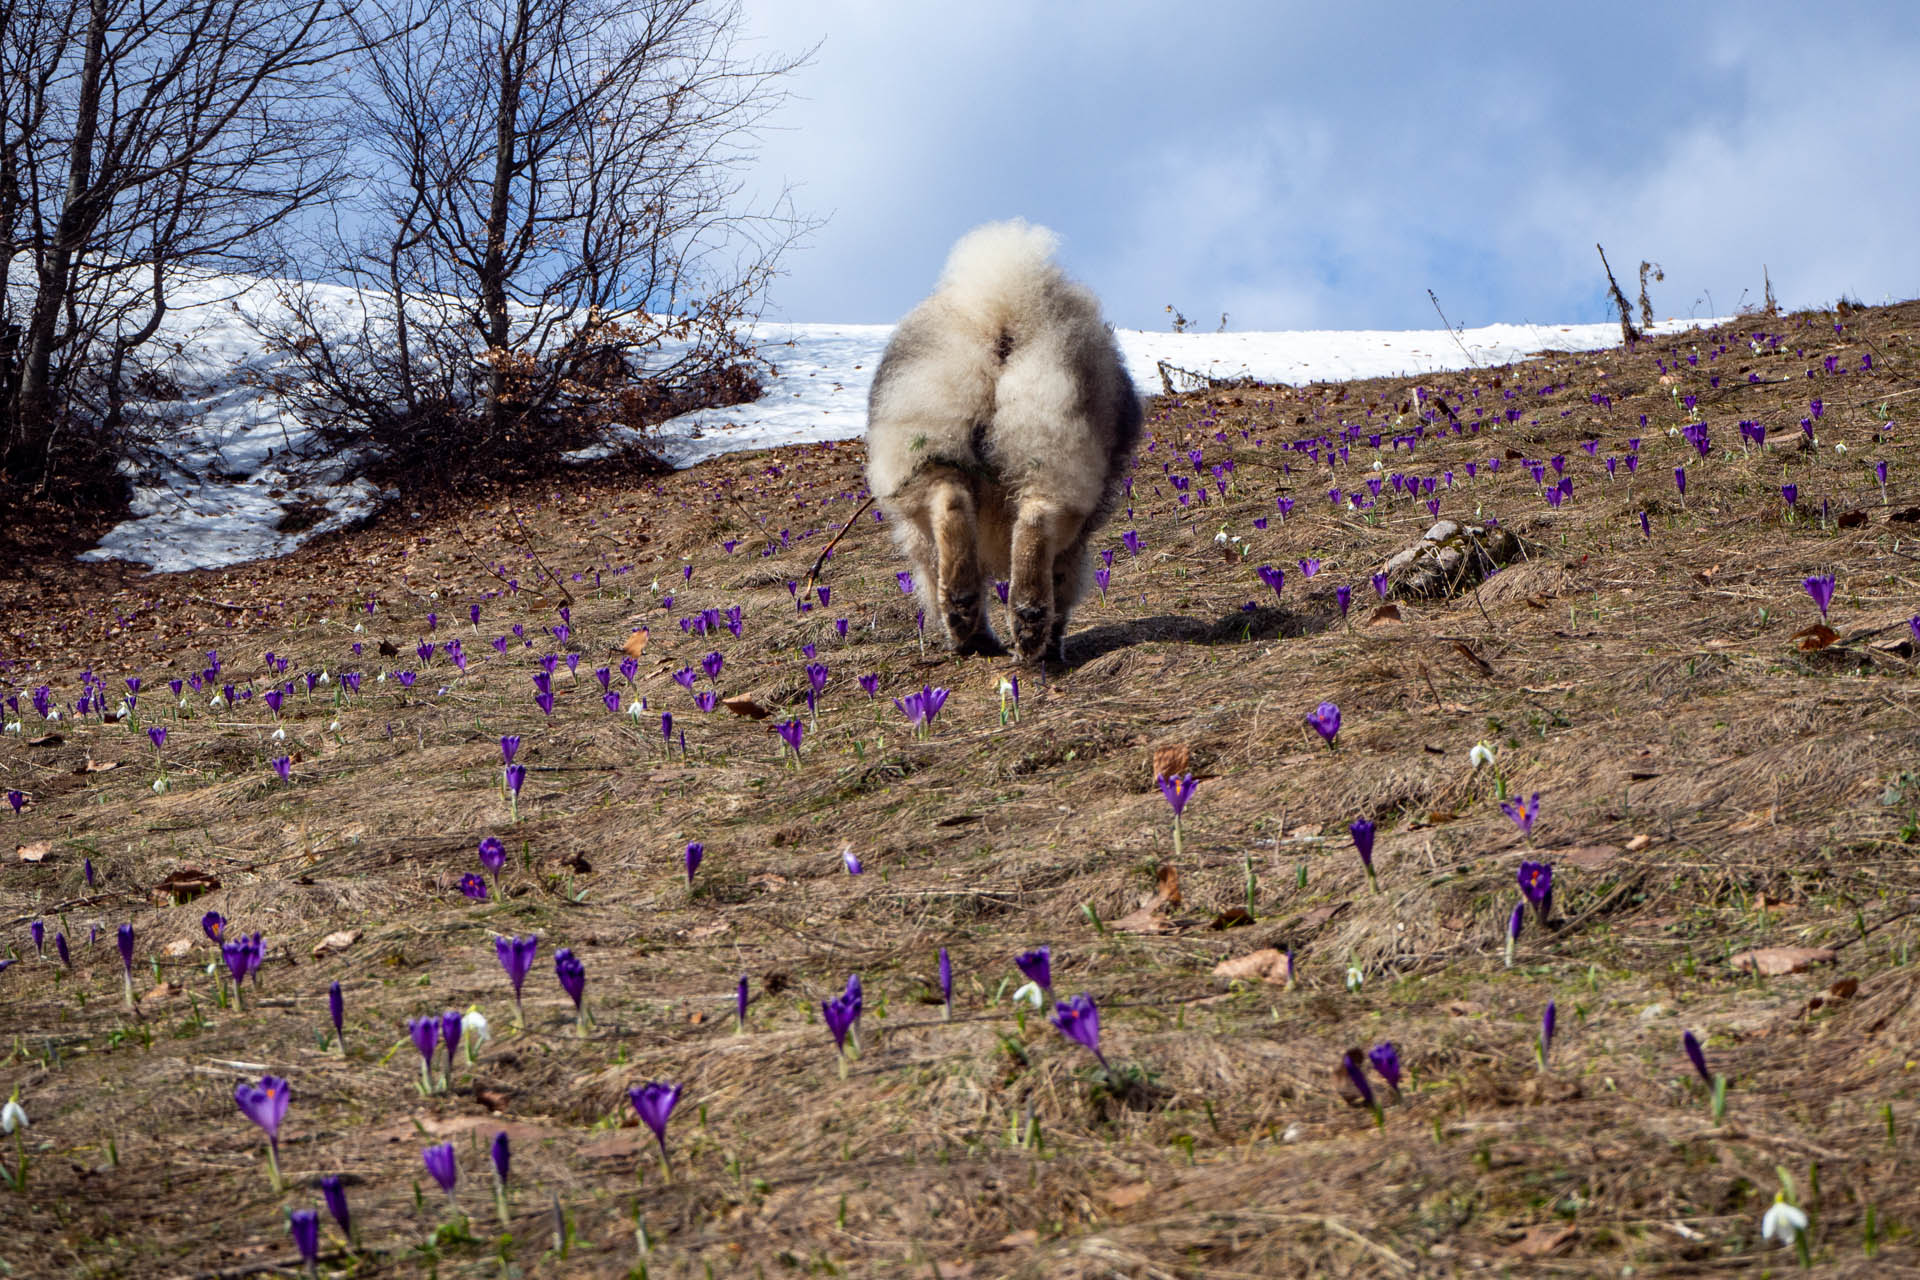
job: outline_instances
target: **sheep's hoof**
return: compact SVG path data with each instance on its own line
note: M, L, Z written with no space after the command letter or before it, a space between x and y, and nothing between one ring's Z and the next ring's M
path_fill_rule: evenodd
M1021 658L1030 661L1041 658L1045 653L1052 626L1046 609L1033 606L1027 606L1015 609L1015 645Z
M1007 651L990 630L982 628L956 643L953 650L956 656L963 657L979 656L988 657L1004 656Z

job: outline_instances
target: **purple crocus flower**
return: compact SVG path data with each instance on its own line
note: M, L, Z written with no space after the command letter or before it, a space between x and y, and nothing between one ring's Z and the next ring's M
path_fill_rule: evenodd
M1122 543L1132 556L1138 558L1144 544L1137 531L1129 529L1122 537Z
M339 982L336 980L330 983L328 998L330 1020L335 1030L337 1040L343 1039L344 1002L342 989Z
M1284 584L1285 576L1282 570L1263 564L1257 568L1256 573L1260 580L1272 590L1277 596L1281 594Z
M72 966L67 941L63 932L56 932L54 940L57 956L65 968L71 970Z
M130 976L132 970L135 936L131 924L123 923L117 927L117 947L126 973Z
M44 944L45 926L43 920L37 919L30 922L29 928L30 934L38 954L44 954Z
M703 859L704 847L703 843L698 841L689 841L685 847L683 858L683 862L688 883L691 888L698 867Z
M945 1017L950 1020L952 1015L952 1001L953 979L952 967L947 949L943 947L939 952L939 979L945 1010Z
M1351 605L1352 589L1350 585L1339 585L1335 591L1337 607L1343 620L1347 617Z
M746 1024L746 1017L749 1000L749 978L743 974L739 979L737 984L735 1001L736 1005L736 1027L738 1031L744 1032Z
M1330 748L1334 746L1341 724L1341 714L1337 705L1331 702L1322 702L1316 709L1305 717L1307 723L1322 736Z
M1298 561L1303 577L1310 579L1320 571L1321 561L1316 558L1303 558Z
M715 651L705 655L701 662L701 667L710 682L716 682L724 664L724 658L719 652Z
M861 1015L863 1006L861 996L850 986L848 991L843 994L822 1002L821 1008L823 1020L834 1040L840 1057L840 1069L844 1077L848 1055L847 1040Z
M522 738L518 735L505 735L500 738L500 746L503 757L503 766L512 766L516 756L521 746Z
M503 935L495 937L496 955L513 988L517 1022L524 1026L524 1018L521 1008L521 995L523 984L530 970L538 949L538 937L532 935L517 937Z
M1067 1038L1081 1045L1090 1051L1103 1068L1110 1068L1100 1046L1100 1026L1098 1009L1092 996L1085 992L1055 1004L1050 1020Z
M503 1130L497 1132L490 1146L490 1155L497 1183L503 1186L508 1181L511 1164L511 1156L508 1133Z
M1832 574L1810 576L1803 579L1803 587L1816 604L1823 619L1827 618L1835 588L1835 578Z
M543 691L536 694L535 703L545 715L551 716L555 705L555 697L551 691Z
M1190 771L1174 779L1161 774L1155 779L1160 791L1172 809L1176 819L1180 817L1197 787L1197 781Z
M481 840L478 847L478 857L484 869L497 880L506 860L506 852L503 844L497 837L489 835Z
M686 690L691 691L698 677L698 673L691 666L681 668L673 673L672 679Z
M291 761L290 757L283 756L274 759L270 762L273 769L283 782L290 782Z
M426 1169L452 1201L458 1176L456 1152L451 1142L434 1145L424 1149L422 1155Z
M1543 927L1547 924L1550 916L1553 885L1553 872L1550 864L1522 860L1518 870L1518 883L1526 902L1531 905Z
M159 726L153 726L148 729L148 736L154 748L158 751L163 748L167 738L167 728Z
M27 797L18 789L10 789L7 793L6 798L9 805L17 815L24 809Z
M447 1050L448 1071L450 1075L455 1054L462 1032L462 1014L455 1010L447 1010L440 1016L440 1033Z
M1396 1047L1392 1042L1384 1041L1370 1048L1367 1055L1369 1061L1380 1075L1397 1093L1402 1075L1402 1069Z
M1714 1078L1706 1062L1700 1040L1690 1028L1683 1033L1683 1048L1692 1066L1710 1089L1714 1087Z
M797 718L775 724L775 729L786 746L792 751L796 764L799 758L800 745L804 736L804 723Z
M269 1141L268 1155L271 1182L277 1192L282 1185L277 1162L277 1145L279 1129L284 1120L290 1100L290 1084L284 1079L265 1074L257 1084L239 1083L235 1090L235 1100L241 1112L264 1131Z
M303 1261L310 1271L317 1267L319 1252L319 1217L316 1211L309 1209L296 1209L289 1212L288 1217L290 1234Z
M1534 792L1523 806L1517 798L1502 803L1502 810L1520 829L1524 837L1530 837L1531 830L1538 816L1540 793Z
M1781 486L1780 490L1783 500L1787 506L1791 507L1797 502L1797 485L1789 483Z
M440 1038L440 1020L436 1015L430 1015L408 1020L409 1035L422 1060L421 1071L424 1091L432 1091L431 1067Z
M460 878L458 886L462 893L473 901L484 902L488 900L489 892L486 880L481 876L471 873L465 873Z
M518 764L507 765L505 772L505 782L510 793L516 800L524 784L527 774L526 766Z
M1675 467L1674 473L1675 481L1679 494L1684 497L1686 489L1686 478L1685 467Z
M628 1097L640 1119L653 1133L659 1145L663 1167L667 1165L665 1138L666 1128L671 1115L682 1095L682 1086L661 1081L651 1081L644 1085L629 1089Z
M911 594L914 589L913 575L907 571L895 571L896 583L901 594L905 595Z
M561 948L555 952L555 969L556 975L565 992L575 1004L578 1024L583 1033L587 1023L587 1013L583 1000L586 977L583 964L570 948Z
M1547 1004L1542 1016L1540 1057L1543 1069L1548 1059L1557 1023L1557 1012L1555 1003L1550 1000Z
M1343 1056L1342 1065L1350 1082L1364 1105L1374 1112L1377 1122L1380 1118L1380 1109L1366 1074L1362 1059L1357 1050L1349 1050Z
M1377 882L1372 862L1372 856L1376 831L1375 823L1362 816L1350 824L1349 831L1355 847L1360 857L1370 884L1377 892Z
M1051 981L1050 948L1042 946L1015 956L1015 963L1020 972L1051 998Z
M344 1235L352 1240L351 1217L342 1180L338 1175L327 1175L318 1180L324 1204Z

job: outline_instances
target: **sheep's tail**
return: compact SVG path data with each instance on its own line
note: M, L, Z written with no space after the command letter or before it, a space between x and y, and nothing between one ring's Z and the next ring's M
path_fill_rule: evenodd
M981 225L961 238L952 249L936 292L960 309L996 321L1010 311L1020 311L1060 275L1051 260L1059 239L1051 230L1018 219Z

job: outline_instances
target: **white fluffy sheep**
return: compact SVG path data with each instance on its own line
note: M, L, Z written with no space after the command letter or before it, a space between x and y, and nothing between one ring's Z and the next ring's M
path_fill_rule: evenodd
M1024 659L1063 654L1066 618L1087 590L1089 537L1109 516L1142 427L1141 403L1092 292L1069 280L1051 260L1057 237L1047 230L1018 220L979 226L956 243L934 293L900 322L875 374L869 401L867 478L872 492L889 514L896 540L910 559L924 608L944 622L957 654L1004 653L987 621L983 589L987 576L1011 579L1008 601L1014 647Z

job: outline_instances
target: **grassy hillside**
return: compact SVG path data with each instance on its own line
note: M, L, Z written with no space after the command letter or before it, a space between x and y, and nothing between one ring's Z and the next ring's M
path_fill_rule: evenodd
M26 1192L0 1191L0 1262L29 1276L244 1275L298 1266L285 1210L321 1207L320 1177L341 1178L359 1244L322 1217L323 1268L358 1275L1394 1276L1462 1271L1784 1273L1797 1263L1760 1225L1787 1173L1818 1271L1858 1275L1919 1266L1914 1083L1920 895L1920 427L1920 305L1752 319L1681 339L1416 380L1227 390L1154 402L1129 501L1100 539L1112 580L1074 619L1066 663L1043 673L923 647L885 530L861 506L858 444L731 458L663 478L584 474L568 488L490 492L448 516L395 516L267 565L162 579L44 560L14 563L0 589L2 688L20 693L21 732L0 736L5 861L0 1083L28 1114ZM1436 515L1516 534L1523 554L1482 584L1380 598L1372 575L1434 522ZM1108 1069L1023 1002L1015 955L1045 945L1057 996L1092 995ZM478 1007L492 1037L426 1094L408 1019ZM234 1088L268 1073L290 1081L277 1192ZM206 912L263 943L242 1007L216 997ZM820 1008L860 977L859 1056L840 1060ZM660 1151L627 1091L655 1079L685 1087ZM1552 867L1552 898L1505 951L1524 861ZM495 937L538 937L518 1028ZM1386 1042L1405 1070L1396 1091L1367 1065L1377 1124L1342 1062ZM444 1141L458 1159L457 1216L421 1158ZM563 946L585 970L586 1033L554 971ZM460 890L490 836L506 853L481 902ZM894 701L929 686L949 695L920 736ZM1176 835L1155 766L1198 779ZM513 1153L502 1228L486 1153L503 1130ZM119 925L132 925L134 1011L124 1008ZM528 772L515 806L503 786L503 736ZM1324 701L1341 714L1331 746L1305 720ZM1834 576L1827 633L1805 579ZM1371 886L1350 828L1374 823ZM1722 1104L1682 1050L1694 1031ZM809 599L808 568L850 518ZM1558 1017L1544 1068L1536 1055L1549 1001ZM952 961L951 1019L939 993L940 950ZM344 1038L328 1022L330 983L341 986ZM105 691L82 713L83 670ZM773 726L801 723L797 756Z

